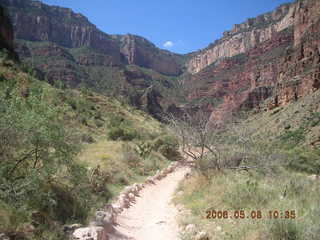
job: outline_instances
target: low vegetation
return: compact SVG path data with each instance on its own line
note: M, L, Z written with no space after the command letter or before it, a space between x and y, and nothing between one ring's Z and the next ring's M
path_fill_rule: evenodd
M319 160L320 156L319 148L305 145L306 139L316 125L318 113L313 111L301 120L298 124L288 119L285 128L281 123L281 130L276 134L267 131L263 132L256 128L261 120L256 116L255 121L249 118L237 119L231 122L223 128L212 129L201 135L199 130L189 138L188 130L199 128L201 121L197 120L194 128L192 124L183 127L179 124L173 126L176 132L185 133L179 135L185 146L185 154L196 162L194 170L189 178L183 182L178 190L184 192L176 197L175 202L184 205L186 209L185 213L180 219L183 228L193 223L199 231L204 230L214 239L255 239L290 240L317 239L320 232L319 216L316 209L319 204L319 186L317 176L320 170ZM181 239L194 239L195 232L184 230L181 235ZM290 108L276 114L280 114L290 116ZM209 126L204 125L203 130Z
M116 194L125 186L132 182L142 181L146 176L167 165L169 161L176 160L178 156L178 146L176 141L161 124L144 113L118 101L96 94L84 88L76 90L66 89L58 83L53 87L45 82L37 80L34 76L34 70L27 68L23 69L19 64L9 58L7 53L1 51L0 66L0 162L0 232L6 234L12 239L66 239L63 225L76 223L85 224L89 221L93 211L104 206Z

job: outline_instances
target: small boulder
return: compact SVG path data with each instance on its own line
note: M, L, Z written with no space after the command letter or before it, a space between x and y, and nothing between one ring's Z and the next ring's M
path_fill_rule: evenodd
M221 232L222 231L222 227L221 226L217 226L215 229L216 232Z
M128 198L129 196L129 201L131 202L135 201L135 195L133 193L129 193Z
M206 232L202 231L200 232L196 235L195 240L209 240L210 239L208 234Z
M180 191L176 194L179 196L183 195L183 191Z
M116 214L120 214L123 210L121 206L118 204L114 204L112 205L114 210L114 211Z
M4 233L0 233L0 240L10 240L10 238L6 235Z
M112 224L114 219L113 216L112 212L102 211L97 211L95 217L95 224L93 225L97 226L106 227L104 226L110 225Z
M74 224L70 225L65 225L63 226L63 230L65 233L72 232L78 228L80 228L83 226L80 224Z
M80 228L76 230L75 231L72 235L72 240L104 240L104 228L102 227L87 227L85 228Z
M190 224L186 226L185 231L189 233L194 234L196 231L196 226L194 224Z
M148 177L146 181L147 184L155 184L155 183L152 177Z
M314 175L310 175L309 178L312 180L320 180L320 176L318 175L312 174Z

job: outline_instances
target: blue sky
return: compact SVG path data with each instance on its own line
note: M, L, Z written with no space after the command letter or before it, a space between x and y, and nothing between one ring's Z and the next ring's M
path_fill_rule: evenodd
M45 3L52 5L56 5L70 8L85 15L90 21L103 31L109 34L124 34L129 33L143 36L161 48L167 49L174 52L181 53L188 53L205 47L216 39L220 38L223 32L232 28L233 24L240 23L247 19L272 10L283 3L292 2L292 0L41 0Z

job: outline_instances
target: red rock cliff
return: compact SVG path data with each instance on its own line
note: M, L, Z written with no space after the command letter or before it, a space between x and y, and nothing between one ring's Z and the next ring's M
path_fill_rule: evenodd
M282 6L272 13L260 16L256 19L252 19L241 25L237 25L231 32L226 32L224 37L208 48L196 54L188 63L188 68L193 74L188 84L196 85L195 90L190 92L189 99L194 101L201 99L201 107L212 112L211 117L212 122L221 122L232 112L244 108L265 109L266 104L269 109L290 103L320 88L320 13L320 2L316 0L306 0ZM260 22L267 23L263 28L256 23ZM272 21L265 21L272 18Z
M257 18L249 19L244 23L240 24L236 24L232 30L224 32L223 38L210 45L205 49L192 54L190 61L187 64L188 71L192 73L196 73L220 59L233 56L244 53L253 48L270 39L279 32L293 25L293 18L295 9L295 5L286 4L281 6L271 13L258 16Z

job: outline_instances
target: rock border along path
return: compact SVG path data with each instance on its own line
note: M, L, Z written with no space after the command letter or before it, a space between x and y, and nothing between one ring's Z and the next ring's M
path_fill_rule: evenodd
M172 235L177 234L178 229L170 229L173 225L173 218L177 214L172 212L176 209L170 206L170 200L179 181L183 179L185 174L189 170L181 167L179 162L174 162L161 171L157 171L155 175L147 178L145 182L140 184L134 184L125 188L119 195L112 204L106 205L103 211L97 211L94 221L87 227L76 229L72 235L72 240L117 240L115 239L132 240L155 239L167 239L174 240L178 238ZM162 235L154 236L160 231ZM163 194L164 199L154 199L162 197ZM159 214L159 221L155 220ZM166 222L170 218L170 224ZM167 176L173 172L172 176ZM166 232L164 235L164 225ZM160 226L160 229L154 226ZM166 218L164 221L161 217ZM161 187L157 187L160 183ZM173 178L170 181L169 177ZM147 195L150 197L143 197ZM150 208L148 210L143 208ZM141 193L142 197L139 197ZM162 211L168 211L167 213Z

